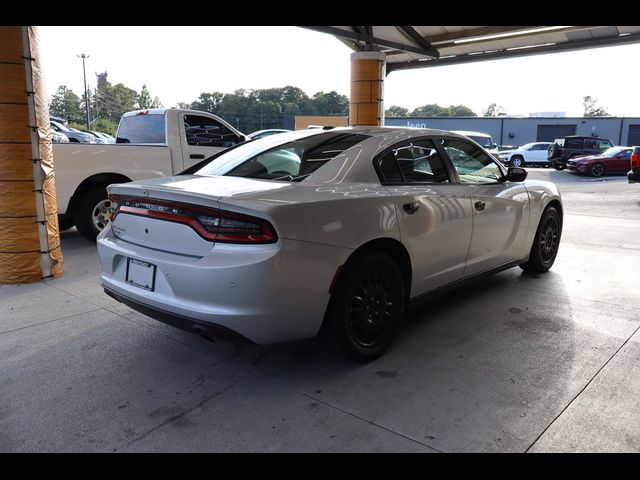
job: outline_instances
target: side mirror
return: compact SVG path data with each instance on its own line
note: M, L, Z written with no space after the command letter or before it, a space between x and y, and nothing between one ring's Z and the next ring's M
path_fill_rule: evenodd
M514 182L523 182L527 178L528 172L524 168L516 167L508 167L507 180Z

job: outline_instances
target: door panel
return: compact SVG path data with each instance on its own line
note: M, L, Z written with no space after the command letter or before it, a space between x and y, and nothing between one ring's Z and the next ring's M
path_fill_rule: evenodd
M474 208L472 241L466 263L465 276L472 275L521 258L527 254L529 246L524 244L529 216L529 196L523 183L506 182L501 184L489 185L467 185L467 191L470 195L472 204ZM484 204L483 210L478 210L475 206L477 202Z
M471 239L473 211L470 199L466 189L462 185L447 184L424 186L390 186L386 188L394 200L399 221L402 241L409 253L413 269L413 280L410 296L414 297L438 287L462 278L465 262ZM404 205L417 204L417 210L410 214Z

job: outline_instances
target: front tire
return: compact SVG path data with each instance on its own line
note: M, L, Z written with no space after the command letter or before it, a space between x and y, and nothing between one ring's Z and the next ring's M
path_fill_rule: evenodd
M552 206L548 206L543 213L529 255L529 261L519 266L525 271L533 273L543 273L548 271L554 263L558 251L562 230L562 217L556 208Z
M97 236L107 225L111 211L111 203L108 197L106 189L104 185L100 185L86 192L80 197L74 217L76 226L79 232L89 241L95 242Z
M591 176L595 177L599 177L604 175L605 171L605 166L601 163L596 163L591 166L590 172Z
M398 331L404 314L405 302L405 282L400 268L392 258L382 252L373 252L358 256L348 263L341 274L330 302L328 311L332 334L335 340L349 356L358 361L367 362L379 357L390 346Z

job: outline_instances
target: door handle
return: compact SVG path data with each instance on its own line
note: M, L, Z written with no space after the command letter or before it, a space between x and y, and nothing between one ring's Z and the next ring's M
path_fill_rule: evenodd
M190 158L193 159L203 159L205 158L204 154L190 154Z
M477 203L476 201L474 205L477 211L483 211L486 205L484 202L482 202L478 201Z
M417 202L413 202L411 203L407 203L403 205L403 209L407 214L411 214L415 213L418 209L419 207L419 203Z

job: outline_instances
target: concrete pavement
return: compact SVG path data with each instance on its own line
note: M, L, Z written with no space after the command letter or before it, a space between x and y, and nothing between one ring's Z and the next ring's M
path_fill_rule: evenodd
M61 451L248 451L463 452L640 451L640 333L638 281L640 268L640 188L620 177L597 181L547 169L530 169L530 177L557 180L565 201L565 223L560 251L552 271L544 275L526 275L515 267L412 310L397 341L384 357L365 365L352 363L313 340L265 348L219 341L212 343L138 314L103 294L98 279L99 267L94 245L83 240L75 230L63 233L64 276L31 285L0 286L0 452Z

